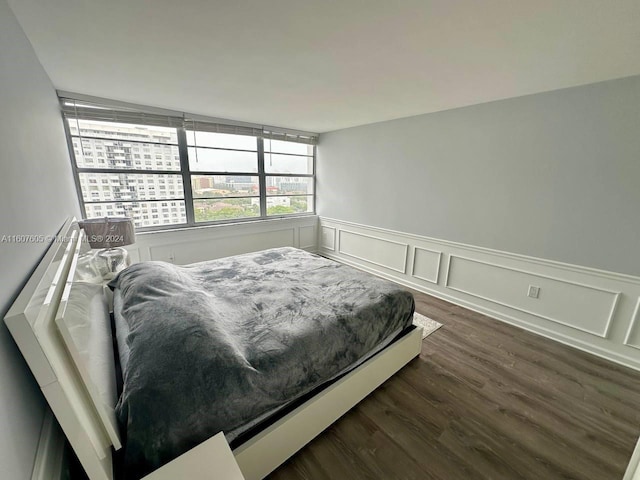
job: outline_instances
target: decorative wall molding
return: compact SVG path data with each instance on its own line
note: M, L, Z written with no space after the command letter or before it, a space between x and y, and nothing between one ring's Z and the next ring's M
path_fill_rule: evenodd
M332 251L336 251L336 229L332 227L322 226L321 229L321 236L320 240L319 245L321 245L323 249Z
M625 334L624 344L633 348L640 349L640 343L634 343L630 340L634 332L638 321L640 317L640 297L638 297L629 325L626 335Z
M62 472L65 440L63 434L50 409L47 407L45 413L32 473L31 480L61 480Z
M318 251L323 255L500 320L621 364L640 370L640 335L637 327L640 323L640 278L606 271L467 245L333 219L320 217L318 230L335 232L336 239L357 236L358 240L345 248L340 244L332 251L321 239ZM393 246L404 249L407 268L401 268L401 256L396 254L393 261L380 261L378 255L388 255ZM528 285L541 287L540 296L536 299L527 296Z
M421 280L436 284L438 283L440 268L442 257L442 252L421 247L413 246L413 259L411 263L411 276ZM419 252L427 252L427 258L430 254L432 259L435 262L435 267L432 265L435 271L433 275L429 278L415 272L421 271L419 259L420 257Z
M299 241L298 239L299 248L306 250L316 250L317 244L316 225L302 226L298 227Z
M383 238L348 230L340 229L338 232L339 253L382 267L402 273L406 272L407 260L409 245L405 243L390 240ZM361 239L365 239L364 243ZM362 257L360 253L362 250Z
M613 319L621 292L608 290L585 284L562 279L555 276L533 273L523 269L508 267L503 265L486 262L451 254L445 283L445 287L480 299L498 304L531 315L597 336L606 338ZM578 304L566 298L566 303L571 303L572 309L568 314L569 319L562 319L536 311L536 304L540 299L532 299L531 308L522 307L512 302L503 301L497 298L492 298L471 290L457 287L450 283L451 278L450 271L456 259L487 266L492 269L501 269L522 274L530 280L550 280L576 288L583 289L589 289L611 297L608 304L602 306L608 313L606 317L601 317L601 331L595 330L574 324L571 320L572 316L579 317L582 322L586 316L597 314L597 306L591 305ZM578 312L578 308L583 308L584 312Z
M565 263L554 260L540 258L478 246L472 245L409 233L342 220L319 216L320 225L328 225L339 224L347 227L365 230L374 233L387 235L394 237L405 239L411 244L417 244L423 242L432 245L441 245L447 249L451 248L455 248L467 251L474 251L480 254L487 254L493 257L504 257L510 260L523 260L530 264L539 264L545 266L557 267L569 271L574 271L580 273L586 273L604 278L610 278L614 280L626 280L627 282L636 284L640 286L640 277L621 273L607 271L589 267Z
M468 245L314 216L299 217L138 235L136 244L130 249L133 261L157 259L184 264L279 246L293 246L319 252L326 256L514 325L580 349L640 370L640 278ZM542 287L540 300L527 299L525 286L530 284ZM517 276L515 284L510 280L513 275ZM476 273L486 278L475 279ZM485 285L497 285L493 290ZM464 266L460 259L468 259Z
M317 233L318 217L309 216L286 218L176 230L137 234L136 243L128 248L132 261L159 260L179 264L187 264L276 247L291 246L311 251L317 251Z

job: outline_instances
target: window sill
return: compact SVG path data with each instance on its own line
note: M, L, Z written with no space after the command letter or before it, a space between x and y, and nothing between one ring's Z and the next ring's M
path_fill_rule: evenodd
M260 225L274 225L287 222L294 222L308 220L318 217L316 213L307 213L309 214L290 215L232 221L221 223L209 223L184 226L169 227L154 229L147 229L152 227L148 227L142 231L136 231L136 236L142 237L160 234L183 233L195 232L209 229L214 230L221 230L242 227L249 228Z

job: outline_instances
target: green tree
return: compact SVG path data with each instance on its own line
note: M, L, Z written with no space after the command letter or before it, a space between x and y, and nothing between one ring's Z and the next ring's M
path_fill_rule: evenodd
M304 198L297 198L293 197L292 199L291 197L291 206L294 210L295 212L299 213L303 212L307 212L307 201L306 197Z
M204 222L220 220L243 218L256 216L259 214L259 210L253 206L245 208L241 206L227 206L217 210L209 209L196 209L195 216L197 222Z
M267 212L268 215L280 215L287 214L296 213L295 209L289 206L276 205L278 206L274 206L268 207Z

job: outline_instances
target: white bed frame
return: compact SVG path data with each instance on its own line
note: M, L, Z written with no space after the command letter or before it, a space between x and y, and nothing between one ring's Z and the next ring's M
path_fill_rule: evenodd
M64 293L73 283L77 259L83 246L83 232L72 217L65 224L24 288L5 317L5 321L38 383L56 418L80 461L90 480L114 480L112 457L114 445L113 433L91 401L91 388L85 382L56 324L56 319L64 304ZM173 480L177 478L187 478L194 480L217 478L227 480L243 478L247 480L262 479L419 354L422 342L421 329L417 328L231 452L222 432L145 477L146 480Z

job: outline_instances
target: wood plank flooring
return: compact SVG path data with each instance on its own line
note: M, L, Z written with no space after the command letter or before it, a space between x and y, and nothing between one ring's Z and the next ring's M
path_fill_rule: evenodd
M478 479L573 479L621 480L640 432L640 373L617 365L419 292L415 292L417 311L445 325L424 340L422 354L267 478L272 480L317 479L414 479L437 480Z

